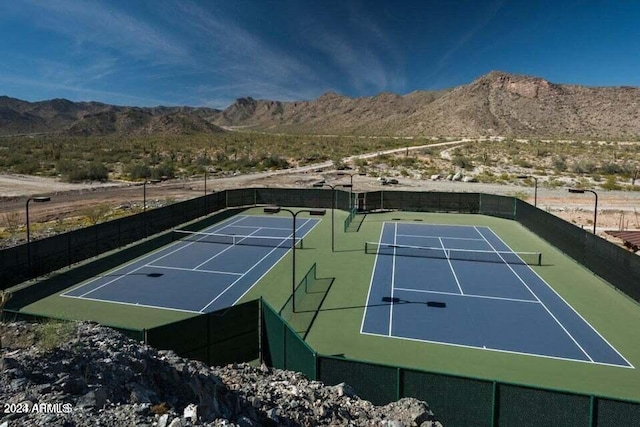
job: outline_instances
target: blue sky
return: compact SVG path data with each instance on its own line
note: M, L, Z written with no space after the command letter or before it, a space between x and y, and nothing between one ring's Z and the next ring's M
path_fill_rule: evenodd
M640 86L640 0L597 1L453 0L446 1L304 0L186 0L164 1L21 0L0 2L0 94L33 101L54 98L93 100L122 105L186 105L225 108L237 97L249 96L260 99L309 100L331 90L351 97L370 96L386 91L404 94L420 89L431 90L465 84L492 70L539 76L553 82L603 86Z

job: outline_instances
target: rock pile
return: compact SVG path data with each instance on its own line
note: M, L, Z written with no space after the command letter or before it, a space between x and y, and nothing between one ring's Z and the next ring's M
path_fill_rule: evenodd
M395 426L440 426L426 403L412 399L405 399L380 407L358 398L348 385L326 386L297 373L242 364L211 368L200 362L184 359L168 351L160 351L127 338L113 330L89 323L70 324L43 337L40 325L18 322L1 325L2 348L0 352L0 401L3 405L0 417L0 427L23 426L144 426L171 427L194 426Z

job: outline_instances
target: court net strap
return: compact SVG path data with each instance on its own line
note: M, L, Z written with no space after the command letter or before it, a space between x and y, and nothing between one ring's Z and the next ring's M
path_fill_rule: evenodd
M365 253L369 254L402 256L471 261L514 264L541 265L542 261L542 254L539 252L519 252L478 250L450 249L434 247L427 247L404 245L399 245L371 242L365 242Z
M255 236L226 234L198 232L183 230L173 230L172 236L174 240L180 240L204 243L214 243L230 245L262 246L267 247L278 247L291 248L293 240L291 237L285 237ZM296 246L302 249L302 238L296 238Z

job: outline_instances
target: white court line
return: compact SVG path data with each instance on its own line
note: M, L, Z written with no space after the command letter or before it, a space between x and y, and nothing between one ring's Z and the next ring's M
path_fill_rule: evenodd
M446 249L443 242L441 238L439 238L440 245L441 245L449 266L451 270L453 276L460 291L460 295L464 295L464 292L458 279Z
M233 306L237 303L264 277L287 255L290 252L287 250L279 259L275 261L267 271L255 281L253 285L248 288L241 296L234 301ZM300 237L301 239L306 237L320 222L319 220L313 220L309 219L302 225L296 229L296 233L300 230L310 221L314 223L312 227L305 234Z
M195 267L194 270L197 270L198 268L212 260L221 255L232 248L237 245L228 245L228 247L222 250L209 258ZM254 233L258 232L261 228L258 228L248 235L244 236L243 240L249 237Z
M397 222L394 225L394 245L392 263L391 286L391 302L389 316L389 336L393 335L392 334L393 310L394 306L394 298L395 280L396 258L397 226Z
M542 305L542 306L555 321L585 355L591 362L594 362L590 355L588 354L578 342L569 332L564 326L556 317L546 306L531 289L528 285L516 272L510 264L506 262L502 256L489 241L485 239L486 241L504 262L507 266L518 279L535 297ZM484 236L474 225L474 228L480 235L484 237Z
M191 242L157 258L152 261L130 271L124 275L120 276L101 285L96 288L84 293L79 296L84 297L87 295L100 289L125 277L148 266L152 263L160 260L181 250L197 242Z
M78 296L64 295L60 295L67 298L73 298L78 299L98 302L124 305L137 307L157 309L161 309L181 312L197 314L201 314L200 312L191 310L182 309L174 308L163 306L158 306L143 304L125 302L110 300L105 300L94 298Z
M630 367L607 363L589 361L578 359L574 359L555 356L544 355L506 350L489 348L477 347L468 345L420 339L396 336L391 336L390 338L401 340L406 340L416 342L444 345L463 348L496 352L502 353L511 354L549 359L584 363L623 368L629 369ZM361 332L361 334L366 335L382 337L388 337L387 335L365 332Z
M148 267L164 269L176 270L181 271L188 271L195 272L210 273L230 275L234 275L238 276L242 274L242 273L229 272L225 271L209 270L202 270L187 268L174 267L168 266L164 266L149 264L147 264Z
M216 301L230 289L240 280L247 274L260 264L265 259L272 253L278 249L282 249L282 247L278 246L270 251L256 263L251 267L247 270L239 277L229 285L220 293L204 307L199 312L204 312L208 307ZM293 233L290 233L285 239L293 237ZM307 219L304 224L305 224L310 220Z
M586 319L565 300L562 296L533 269L530 269L540 280L543 283L554 293L586 324L612 349L632 368L635 369L635 368L614 346L609 343L607 339L600 334ZM492 234L506 246L509 250L513 251L507 243L490 228L486 227ZM620 366L618 365L612 365L615 366Z
M364 333L363 330L368 308L370 301L370 297L372 289L378 261L381 254L377 253L375 258L371 276L369 289L367 295L365 308L364 313L361 324L360 333ZM380 235L378 240L379 244L382 242L382 238L384 231L384 225L387 223L383 223L383 225L381 228Z
M425 235L399 234L398 234L398 237L422 238L444 239L459 240L481 241L484 241L484 239L474 238L452 237Z
M490 296L470 294L462 294L449 292L424 290L409 288L396 288L396 290L412 292L447 295L452 296L462 297L477 298L508 301L511 302L519 302L539 304L540 302L535 300L531 300L511 298Z
M258 227L264 229L277 230L287 231L291 230L291 227L287 228L281 227L267 227L263 226L263 227ZM251 229L259 228L256 226L249 226L239 225L235 225L232 227L239 228L253 228ZM274 236L277 237L279 236Z
M165 246L164 246L141 257L135 259L121 266L107 272L109 274L115 273L143 260L148 258L174 246L181 245L180 247L175 250L170 252L170 254L187 247L197 242L186 243L183 241L177 241ZM68 296L67 294L83 287L87 286L105 276L98 276L83 283L59 295L62 296ZM229 218L218 225L224 224L224 222L236 218L236 219L226 226L221 229L223 229L237 222L241 221L244 216L243 214L237 218L233 217ZM128 272L117 278L116 281L127 276L133 272L139 270L140 268L129 272ZM167 255L161 257L150 261L151 264ZM93 291L91 291L81 295L83 296Z

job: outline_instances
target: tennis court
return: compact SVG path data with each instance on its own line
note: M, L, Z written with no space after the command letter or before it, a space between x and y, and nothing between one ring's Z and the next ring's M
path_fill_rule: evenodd
M623 367L633 366L614 348L532 269L531 265L545 264L541 253L516 253L495 233L487 226L434 225L396 222L384 222L378 242L368 242L364 251L376 254L375 264L361 328L361 334L382 336L496 351Z
M87 281L60 295L69 298L107 302L198 313L211 312L233 305L246 293L274 266L290 251L293 242L291 218L272 216L248 215L237 215L198 232L173 230L176 241L156 251L117 268L105 274ZM298 219L296 230L296 246L301 247L304 238L319 221L312 219Z

